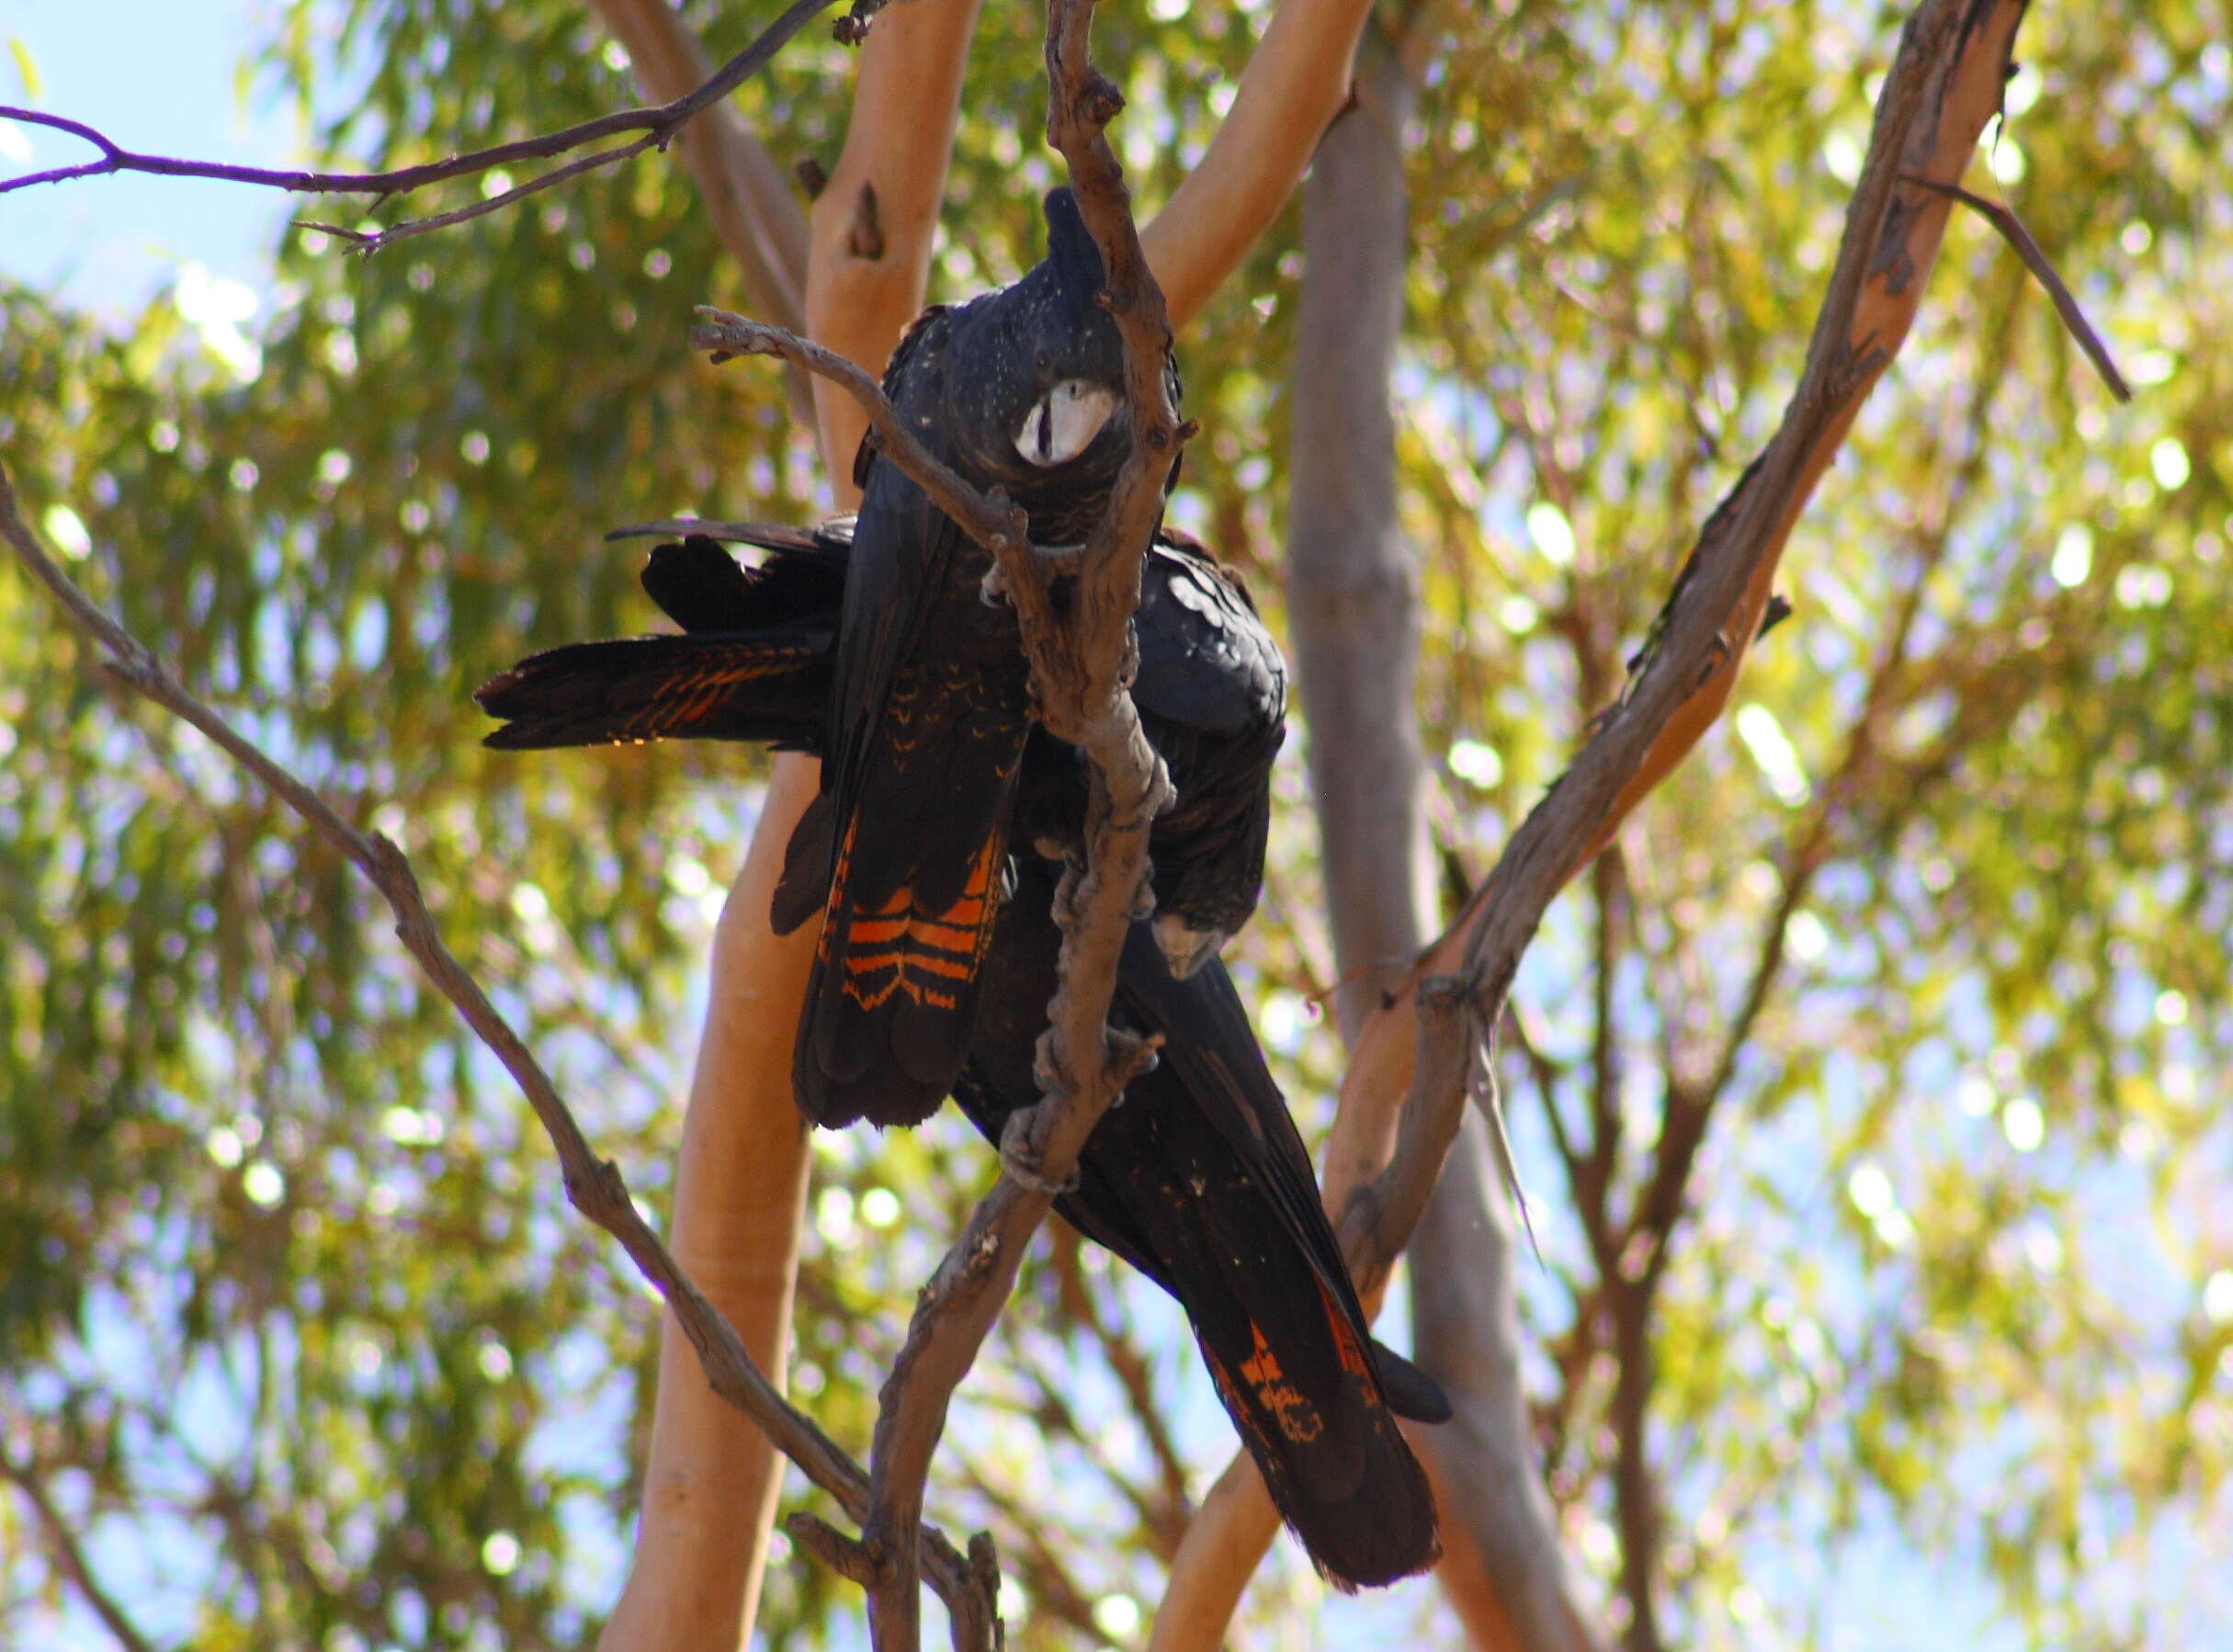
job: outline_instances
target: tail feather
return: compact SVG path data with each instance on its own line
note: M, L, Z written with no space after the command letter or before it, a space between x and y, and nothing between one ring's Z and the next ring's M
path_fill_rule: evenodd
M569 645L532 656L482 685L475 698L486 712L506 721L483 742L495 749L537 749L686 737L768 741L782 747L809 749L819 740L828 682L826 639L811 630L797 628L737 637L706 635L658 636Z
M1423 1470L1375 1388L1364 1351L1329 1298L1320 1327L1248 1325L1246 1347L1235 1346L1228 1327L1211 1326L1198 1309L1194 1316L1198 1343L1220 1396L1284 1520L1294 1530L1321 1573L1342 1590L1381 1586L1423 1570L1440 1554L1433 1499Z
M1203 1190L1187 1211L1157 1217L1162 1262L1173 1274L1222 1400L1278 1508L1323 1574L1343 1590L1382 1585L1423 1568L1439 1552L1434 1505L1423 1470L1401 1434L1382 1384L1379 1352L1345 1301L1340 1301L1269 1211L1245 1166L1225 1169L1232 1185L1220 1188L1214 1179L1228 1160L1206 1137L1196 1143L1166 1142L1164 1151L1191 1147L1192 1153L1165 1159L1163 1170Z
M802 1108L813 1122L832 1128L865 1118L882 1126L918 1125L939 1108L966 1057L975 1021L976 991L998 912L1008 823L1003 815L964 862L968 869L958 890L941 892L909 880L881 897L866 894L878 880L855 877L860 822L857 816L840 844L809 999L794 1050L794 1090Z

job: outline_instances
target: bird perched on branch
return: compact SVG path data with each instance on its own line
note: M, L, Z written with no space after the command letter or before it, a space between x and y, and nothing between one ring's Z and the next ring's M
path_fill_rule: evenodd
M1120 962L1116 1016L1132 1030L1162 1036L1162 1059L1101 1122L1081 1155L1077 1184L1056 1206L1075 1227L1152 1279L1185 1307L1222 1399L1286 1517L1323 1572L1344 1588L1382 1584L1428 1565L1437 1546L1424 1476L1391 1419L1445 1420L1449 1407L1431 1379L1372 1340L1319 1199L1309 1160L1223 966L1213 959L1177 979L1163 933L1137 923ZM723 531L772 552L764 567L748 571L703 536L654 550L643 583L685 634L572 645L527 660L481 691L483 708L513 720L488 738L495 747L529 748L670 738L732 738L820 752L850 536L838 523L812 534L745 525ZM1270 763L1280 741L1285 671L1251 606L1199 547L1165 535L1144 565L1136 696L1149 737L1169 765L1180 801L1151 834L1161 923L1177 913L1204 929L1246 918L1260 882ZM1052 920L1053 871L1028 852L1020 854L979 983L983 995L954 1092L968 1115L995 1144L1010 1114L1038 1100L1033 1055L1054 989L1060 937ZM1082 809L1077 754L1038 732L1022 757L1016 814L1019 838L1059 838Z
M1013 611L984 597L992 560L869 440L856 470L863 489L835 651L821 796L801 822L773 916L783 933L822 909L824 919L794 1051L794 1089L802 1110L820 1125L919 1123L943 1102L963 1060L1014 817L1016 783L1032 723L1028 676ZM919 318L894 352L883 386L898 414L932 454L980 491L1001 490L1026 513L1033 545L1080 544L1100 520L1132 444L1118 333L1099 301L1105 277L1101 255L1067 189L1047 197L1048 255L1013 286Z

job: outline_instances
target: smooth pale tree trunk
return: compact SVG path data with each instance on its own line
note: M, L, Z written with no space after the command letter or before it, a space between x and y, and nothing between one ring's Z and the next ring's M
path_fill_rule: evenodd
M830 189L809 221L797 211L762 148L725 108L689 154L715 224L759 303L794 326L802 311L817 339L876 370L921 306L977 0L919 0L885 16L860 55L860 101ZM761 1370L784 1386L810 1154L789 1085L790 1050L817 931L774 936L766 915L790 831L818 786L819 765L810 758L779 755L759 824L716 932L708 1008L680 1151L672 1234L675 1256L729 1320ZM629 1581L598 1643L602 1652L727 1652L750 1641L784 1467L770 1443L711 1390L672 1314L663 1329L659 1379L636 1552ZM626 43L649 96L670 101L703 78L707 58L663 0L596 0L599 12ZM819 431L835 506L854 504L850 459L861 428L856 410L843 402L828 404ZM866 185L883 203L879 246L851 245L844 231Z
M1333 1006L1345 1040L1353 1040L1382 991L1439 928L1424 802L1426 775L1413 699L1420 628L1417 568L1397 524L1391 391L1410 247L1402 137L1415 97L1406 68L1377 31L1368 31L1356 58L1357 105L1325 137L1303 192L1304 271L1297 327L1287 595L1340 988ZM1422 1363L1445 1386L1457 1413L1452 1423L1413 1434L1428 1454L1445 1522L1444 1584L1478 1644L1537 1651L1592 1645L1596 1637L1576 1603L1527 1432L1519 1374L1512 1222L1479 1117L1469 1117L1411 1246L1414 1342Z
M1342 985L1332 1002L1345 1039L1352 1038L1380 991L1438 928L1423 800L1425 775L1413 703L1420 628L1416 568L1397 526L1390 380L1400 327L1409 241L1400 135L1415 97L1408 77L1376 29L1368 31L1356 57L1356 105L1328 130L1303 188L1303 273L1296 330L1287 588L1299 698L1308 729L1307 758L1321 832L1326 898Z

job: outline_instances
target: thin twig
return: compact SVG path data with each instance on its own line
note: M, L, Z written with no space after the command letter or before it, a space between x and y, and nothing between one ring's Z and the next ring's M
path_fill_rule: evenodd
M617 1165L598 1159L571 1111L534 1056L441 939L406 856L383 834L361 832L340 817L319 794L266 754L173 677L153 654L72 581L23 521L10 478L0 466L0 532L27 571L50 590L74 626L107 653L107 674L194 726L281 799L359 870L389 903L401 944L519 1085L557 1150L569 1198L583 1214L618 1240L642 1275L655 1286L696 1347L708 1381L856 1521L869 1510L869 1476L810 1418L790 1405L758 1371L726 1319L698 1291L638 1212ZM969 1598L980 1587L967 1558L939 1533L926 1533L930 1579L959 1623L975 1613Z
M54 1503L35 1465L0 1454L0 1477L15 1485L36 1514L57 1567L69 1580L125 1652L153 1652L153 1645L126 1614L121 1605L95 1575L75 1533Z
M364 232L312 221L296 221L294 227L315 230L350 243L350 249L367 257L391 243L499 211L516 202L581 174L632 157L659 141L655 136L648 134L628 144L583 157L486 199L425 219L407 221L377 232Z
M2012 207L1978 195L1955 183L1944 182L1913 173L1901 172L1901 181L1939 194L1971 208L2001 233L2033 276L2046 289L2066 327L2119 402L2132 400L2131 388L2117 368L2109 350L2045 253Z
M870 1624L880 1652L912 1652L919 1633L912 1555L925 1481L951 1397L1011 1292L1023 1250L1105 1110L1153 1058L1151 1047L1107 1025L1124 935L1146 897L1148 830L1172 796L1162 764L1147 741L1128 690L1136 662L1131 626L1145 557L1172 466L1187 434L1171 402L1167 375L1171 333L1163 298L1142 255L1121 170L1104 133L1123 101L1090 62L1091 0L1049 0L1048 11L1048 141L1063 154L1082 218L1103 255L1106 306L1121 340L1132 450L1075 566L1071 604L1057 616L1049 564L1013 540L989 547L1018 621L1039 720L1085 755L1090 774L1083 871L1066 875L1055 904L1062 936L1057 990L1036 1069L1046 1101L1013 1117L1003 1136L1003 1173L928 1285L881 1397L870 1463L877 1507L867 1534L886 1544L894 1574L870 1599Z
M715 365L743 356L771 356L791 363L846 389L867 413L878 448L977 544L995 555L1028 553L1027 521L1022 510L1000 496L982 493L931 454L898 414L876 379L852 361L823 345L782 329L708 306L696 307L702 322L689 331L691 346L708 350Z
M553 132L413 166L367 173L266 168L144 153L126 149L85 121L34 109L0 105L0 118L68 133L96 147L100 159L0 181L0 195L44 184L128 172L234 182L300 193L391 196L527 161L550 158L623 133L641 132L644 139L568 164L484 203L375 234L310 225L346 238L367 253L393 239L482 214L578 173L617 162L654 145L663 149L694 117L726 96L773 59L777 51L835 0L797 0L751 44L695 91L664 106L616 112ZM864 19L880 8L885 0L856 0L849 17Z

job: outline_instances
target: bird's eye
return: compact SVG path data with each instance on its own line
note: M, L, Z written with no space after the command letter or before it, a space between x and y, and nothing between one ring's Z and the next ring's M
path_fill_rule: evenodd
M1082 452L1097 436L1118 403L1116 396L1106 388L1084 379L1071 379L1058 384L1035 404L1013 438L1018 454L1036 467L1048 468L1066 463Z

